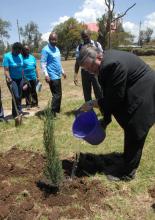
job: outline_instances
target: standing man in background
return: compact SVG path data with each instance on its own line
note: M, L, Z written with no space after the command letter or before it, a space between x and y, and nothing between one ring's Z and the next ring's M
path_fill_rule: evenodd
M41 67L45 75L45 79L46 81L49 85L52 95L51 109L54 117L58 116L55 114L60 113L61 102L62 96L62 91L61 80L62 74L65 80L66 76L66 75L63 70L61 63L61 56L60 51L56 45L57 43L57 34L53 32L52 32L49 37L49 44L45 46L42 50L41 55Z
M96 99L102 98L102 91L100 85L98 81L98 77L85 70L82 67L81 72L82 85L85 102L86 101L92 100L91 90L93 85L93 88ZM74 70L74 81L75 85L78 85L78 75L79 67L80 67L78 63L78 59L80 51L81 50L83 46L87 45L91 45L98 48L102 53L103 51L102 47L99 42L94 42L96 41L91 40L90 35L90 31L88 30L83 30L81 33L81 37L83 41L83 43L79 44L76 50L76 60Z
M20 114L24 113L22 111L21 99L22 101L22 90L23 66L23 59L21 54L22 50L22 44L18 42L15 42L12 47L12 51L4 54L3 62L4 72L6 79L7 84L9 89L10 89L10 85L12 87L12 91L14 95L16 104L17 106L18 113ZM12 99L12 114L14 118L17 116L17 112Z

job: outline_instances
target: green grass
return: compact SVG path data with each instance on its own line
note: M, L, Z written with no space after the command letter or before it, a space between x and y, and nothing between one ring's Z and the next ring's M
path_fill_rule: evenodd
M96 214L94 218L95 220L104 219L115 219L119 220L134 219L146 219L151 220L155 219L155 215L150 206L153 202L148 193L148 189L155 185L155 142L155 127L152 127L146 141L140 166L138 170L136 179L130 182L109 182L104 175L98 175L90 178L98 178L102 180L104 185L112 190L113 196L107 198L106 201L107 207L113 207L103 211L101 208L96 209ZM116 151L123 152L123 131L114 119L107 129L107 136L104 142L98 146L92 146L83 141L75 138L72 134L72 126L74 119L73 110L78 108L83 102L82 86L76 87L73 83L73 72L74 60L69 61L63 61L63 65L64 69L67 74L67 79L62 81L63 92L62 105L62 110L60 119L55 120L55 137L56 145L60 154L61 158L67 158L73 156L77 152L88 152L96 154L104 154ZM11 121L7 124L0 123L0 151L5 152L15 145L20 149L36 151L43 153L44 152L43 145L43 120L36 116L25 119L23 125L17 128L14 125L14 121ZM46 107L51 96L49 89L42 76L43 89L39 96L39 103L42 109ZM4 110L10 108L11 104L11 98L3 77L0 77L3 97ZM150 57L140 57L155 69L155 56ZM2 69L0 69L0 75L2 75ZM97 112L100 117L100 113L97 110Z

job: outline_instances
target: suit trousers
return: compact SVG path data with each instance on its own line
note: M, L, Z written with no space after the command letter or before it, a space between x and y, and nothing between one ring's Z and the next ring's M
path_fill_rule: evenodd
M81 71L81 76L83 91L85 102L91 100L92 98L91 91L92 93L92 87L93 85L94 95L95 93L95 98L98 99L102 98L102 90L98 81L98 77L94 75L89 73L89 72L84 70L83 68Z
M60 112L61 101L62 97L62 92L61 79L56 79L58 80L50 80L49 84L52 95L51 109L53 111L51 112L58 113Z
M126 132L125 130L124 147L124 160L125 164L124 169L125 175L134 175L139 165L141 158L144 145L148 132L145 135L139 139L137 139L133 138L130 132Z

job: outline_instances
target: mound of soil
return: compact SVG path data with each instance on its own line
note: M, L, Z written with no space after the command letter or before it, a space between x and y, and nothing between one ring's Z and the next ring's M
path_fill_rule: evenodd
M103 203L104 198L112 194L106 187L105 188L99 180L91 180L85 175L81 175L82 171L78 167L78 171L73 179L70 178L73 165L74 158L62 161L65 175L64 181L60 187L59 192L45 180L43 176L43 169L45 161L45 157L37 153L17 149L15 146L11 150L4 154L0 154L0 219L17 220L27 220L40 219L44 217L55 220L58 219L88 219L94 215L96 207L107 208Z

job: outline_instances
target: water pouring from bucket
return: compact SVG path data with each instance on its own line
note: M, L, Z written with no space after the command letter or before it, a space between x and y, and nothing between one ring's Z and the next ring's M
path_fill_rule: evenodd
M101 143L105 138L105 132L100 123L95 112L93 110L89 110L91 111L83 112L78 111L78 115L77 113L72 127L72 129L73 135L78 138L85 140L87 142L92 145L97 145Z

